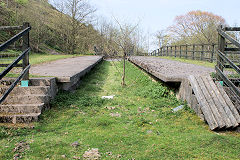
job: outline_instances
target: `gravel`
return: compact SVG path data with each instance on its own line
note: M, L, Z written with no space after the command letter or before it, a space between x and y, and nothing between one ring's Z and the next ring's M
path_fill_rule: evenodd
M201 75L208 75L212 72L215 72L214 68L212 68L191 64L181 62L172 60L157 58L159 57L150 57L136 56L132 56L134 57L130 57L130 60L135 62L148 71L152 72L156 72L168 78L175 79L173 78L179 79L186 78L190 75L198 76Z

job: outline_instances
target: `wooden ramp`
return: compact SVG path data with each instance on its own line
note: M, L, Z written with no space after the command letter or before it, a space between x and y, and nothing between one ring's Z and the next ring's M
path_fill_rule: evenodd
M185 82L185 88L187 83L189 87L191 87L192 92L187 98L185 94L185 98L187 101L191 101L190 104L192 105L194 104L192 101L194 98L190 96L195 96L196 101L195 105L198 107L194 107L194 110L200 115L201 113L208 124L211 130L223 129L232 128L239 126L240 122L240 116L237 110L226 93L223 88L220 84L215 84L210 76L189 76L188 80L188 84L187 82Z

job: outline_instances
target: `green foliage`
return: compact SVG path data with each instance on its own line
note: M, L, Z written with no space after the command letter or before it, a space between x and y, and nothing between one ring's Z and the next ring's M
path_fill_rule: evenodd
M28 3L30 1L26 0L15 0L15 2L21 5L24 5Z
M137 94L137 95L141 95L145 97L156 98L167 97L169 94L169 89L166 87L165 87L158 83L154 83L156 84L151 84L147 86L146 85L142 91L138 91Z
M1 18L0 22L0 26L5 25L13 26L20 25L24 22L29 22L32 28L30 36L31 40L31 48L34 52L41 53L47 52L50 53L54 50L58 50L58 52L68 54L70 53L71 38L70 31L70 17L57 10L45 0L13 0L8 2L10 6L1 8L0 11ZM78 28L77 35L78 38L74 41L77 47L74 54L82 54L86 52L92 52L93 47L96 43L96 39L100 37L98 33L92 26L88 25L84 25L80 28ZM5 41L13 35L13 33L5 32L0 32L0 42ZM49 45L51 48L50 50Z
M6 4L4 2L0 2L0 7L5 7Z

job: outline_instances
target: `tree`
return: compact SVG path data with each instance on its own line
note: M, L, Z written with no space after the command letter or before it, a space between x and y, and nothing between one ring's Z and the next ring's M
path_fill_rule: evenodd
M66 5L66 13L70 15L71 19L70 26L70 44L69 48L71 52L71 54L74 54L77 46L77 40L79 37L79 32L90 17L90 15L96 11L96 9L93 9L91 5L84 0L67 0Z
M209 12L205 12L199 10L195 11L191 11L184 15L178 16L175 19L175 24L169 27L168 29L171 34L175 39L175 43L177 41L182 41L182 43L209 43L209 44L218 42L217 41L217 30L216 30L219 25L224 25L226 21L222 17Z
M126 56L132 54L133 54L135 45L134 40L135 42L135 36L136 30L138 26L138 24L133 26L129 24L120 24L120 22L115 18L114 18L117 24L118 24L119 30L118 36L116 41L114 42L117 43L119 45L122 50L123 56L123 69L122 82L122 86L125 86L125 80L126 62Z
M159 30L161 31L157 31L155 35L155 37L157 40L157 44L160 49L162 46L165 46L169 44L170 40L170 38L168 34L167 35L165 30Z

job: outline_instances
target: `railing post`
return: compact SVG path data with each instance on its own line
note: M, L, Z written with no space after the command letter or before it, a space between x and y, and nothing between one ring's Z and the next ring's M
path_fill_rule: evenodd
M225 39L222 35L218 34L218 46L219 52L220 50L223 54L225 49L226 44L226 40ZM223 64L224 62L222 58L217 54L217 66L223 73ZM218 28L222 30L222 26L221 26ZM220 79L220 76L218 76L218 79Z
M171 56L173 56L173 50L171 45Z
M29 40L29 32L24 35L23 36L23 43L22 50L24 51L30 47ZM29 65L29 51L23 58L23 60L22 64L23 70ZM23 28L25 29L31 26L30 25L28 22L24 22L23 24ZM29 72L28 70L26 74L23 78L23 80L29 80Z
M211 57L211 61L213 64L214 54L215 50L215 46L216 45L212 44L212 48Z
M195 44L193 44L193 48L192 57L193 61L195 58Z

